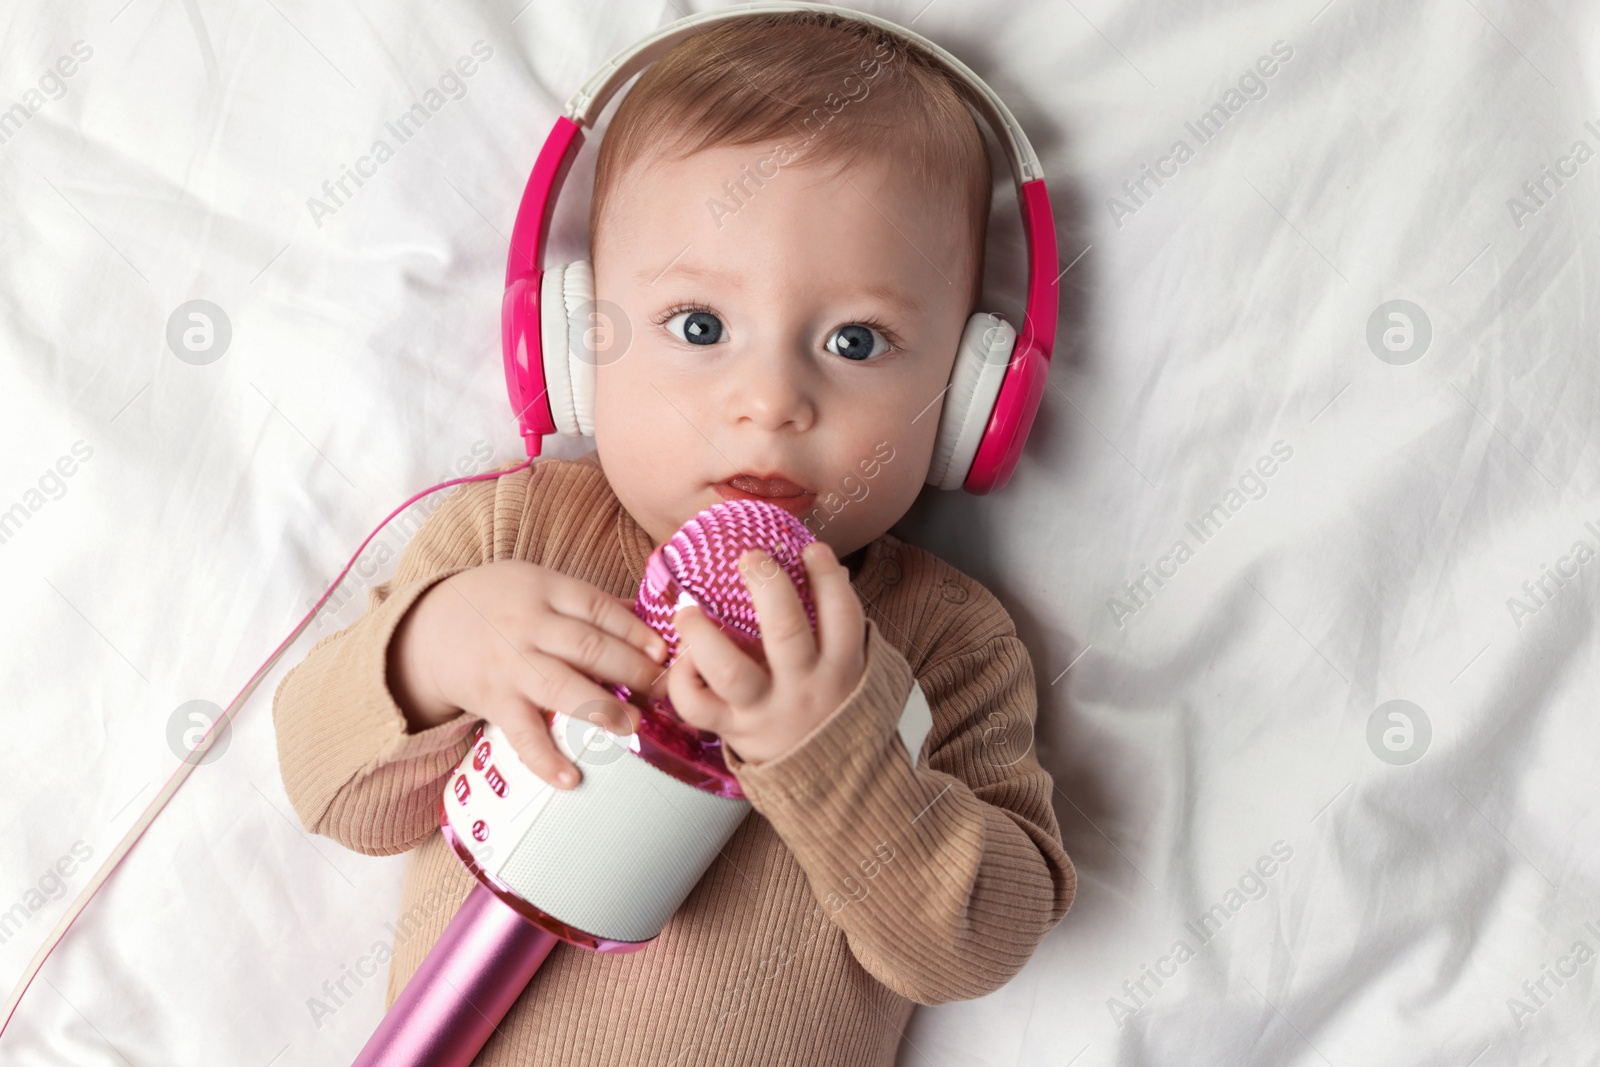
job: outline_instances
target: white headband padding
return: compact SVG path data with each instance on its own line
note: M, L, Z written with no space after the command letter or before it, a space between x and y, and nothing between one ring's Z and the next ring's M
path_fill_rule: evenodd
M963 333L940 415L940 422L926 483L947 490L959 489L965 480L989 422L1013 350L1016 330L1003 318L993 313L978 312L970 316Z
M595 307L592 265L588 261L578 260L566 265L563 287L567 320L570 400L574 419L574 429L566 431L584 436L593 436L594 386L597 355L590 344L596 333L591 317Z
M544 383L554 424L558 433L573 434L578 431L573 405L568 338L569 326L564 289L565 264L556 264L547 269L543 276L540 292L540 336Z
M587 260L551 266L542 277L540 297L540 326L545 385L557 433L576 436L593 436L595 353L587 348L592 336L590 317L594 307L592 266Z

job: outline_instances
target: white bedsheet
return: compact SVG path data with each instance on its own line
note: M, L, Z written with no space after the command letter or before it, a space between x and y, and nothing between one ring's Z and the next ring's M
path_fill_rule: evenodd
M903 528L999 593L1032 649L1042 698L1038 739L1081 888L1073 910L1011 985L982 1000L917 1010L901 1050L904 1065L1488 1065L1600 1063L1600 825L1595 604L1600 585L1600 365L1596 362L1600 13L1576 0L1262 0L1251 3L884 1L866 6L940 40L988 78L1015 109L1047 166L1060 234L1064 325L1039 423L1013 484L993 498L925 497ZM506 233L537 148L563 101L604 58L678 13L645 0L428 4L114 0L79 7L30 0L0 14L0 107L38 105L0 141L0 512L15 516L0 547L6 833L0 848L0 979L8 990L68 902L174 768L186 701L228 702L381 516L418 488L519 455L501 380L497 327ZM195 774L51 959L0 1042L5 1064L348 1064L381 1016L383 970L320 1018L309 1005L390 934L404 858L368 859L302 831L280 788L270 716L271 690L316 638L353 619L404 539L385 533L341 609L314 623L247 704L223 754ZM198 298L224 309L232 341L214 363L182 363L165 341L173 311ZM998 198L990 289L1014 316L1020 276L1009 192ZM467 56L477 65L405 143L386 128ZM394 150L335 211L307 207L382 137ZM558 219L556 256L581 256L587 153Z

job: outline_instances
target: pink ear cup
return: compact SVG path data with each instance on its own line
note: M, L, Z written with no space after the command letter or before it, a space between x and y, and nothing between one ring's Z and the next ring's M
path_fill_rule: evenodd
M543 434L557 432L545 387L539 332L542 271L535 270L531 277L520 278L511 283L504 292L502 306L502 348L508 393L529 457L540 455Z
M670 666L679 656L681 638L672 621L677 609L691 603L697 606L748 652L762 659L759 622L750 592L736 565L742 554L753 548L762 549L794 585L814 632L817 618L801 553L814 538L809 529L790 512L762 500L729 500L700 511L651 554L635 600L635 613L666 640L669 650L665 665ZM680 723L668 700L649 701L649 710ZM751 571L752 582L776 579L777 572L758 567ZM628 700L628 689L618 686L618 696Z
M1012 476L1043 396L1058 324L1059 275L1055 274L1058 250L1056 233L1048 192L1042 178L1021 184L1019 193L1028 248L1029 286L1025 319L1014 345L1013 354L986 429L962 488L981 495L1003 487Z
M984 434L962 488L974 494L985 494L1005 486L1016 467L1024 444L1042 398L1049 370L1048 356L1019 338Z
M543 435L557 432L547 396L541 334L540 288L544 272L539 265L539 256L555 200L584 138L581 127L563 115L557 119L544 144L526 186L513 229L502 306L502 351L508 394L529 457L537 457L541 451ZM564 307L551 310L564 316ZM558 356L565 361L565 351Z

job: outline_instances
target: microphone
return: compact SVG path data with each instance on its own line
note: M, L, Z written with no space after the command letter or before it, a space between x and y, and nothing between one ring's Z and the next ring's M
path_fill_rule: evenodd
M478 882L359 1055L353 1067L468 1067L558 942L608 954L639 951L659 934L751 809L726 762L720 737L682 721L666 698L651 698L614 684L611 691L642 709L639 729L625 738L557 711L542 712L557 747L583 769L583 781L571 790L558 790L527 769L496 724L481 724L465 757L450 775L440 802L441 832ZM736 498L703 510L651 553L635 599L634 612L667 641L669 667L683 651L672 617L679 608L695 604L743 649L763 661L756 610L736 565L741 554L761 547L794 584L813 630L817 619L800 552L814 537L799 519L773 503Z

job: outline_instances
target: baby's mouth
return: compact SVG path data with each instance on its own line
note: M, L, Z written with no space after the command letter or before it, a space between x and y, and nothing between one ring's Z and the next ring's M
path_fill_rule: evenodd
M712 486L724 500L739 499L759 499L776 505L797 515L809 509L815 500L816 494L808 490L782 475L775 473L763 475L741 473L722 482L716 483Z

